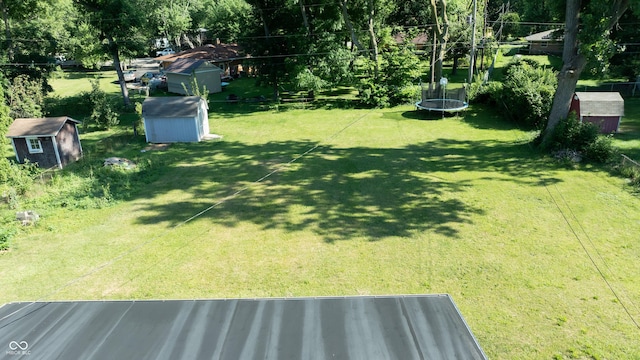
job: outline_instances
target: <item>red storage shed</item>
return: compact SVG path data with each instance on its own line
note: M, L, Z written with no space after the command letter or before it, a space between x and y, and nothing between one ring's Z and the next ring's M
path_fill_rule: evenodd
M585 121L599 125L601 133L610 133L618 131L622 116L624 115L624 100L618 92L576 92L573 97L571 105L570 111L575 111L581 122Z

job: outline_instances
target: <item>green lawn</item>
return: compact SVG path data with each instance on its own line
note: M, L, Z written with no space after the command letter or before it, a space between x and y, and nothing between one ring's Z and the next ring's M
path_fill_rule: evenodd
M210 131L224 136L222 141L173 145L165 152L139 152L145 144L120 135L121 142L98 148L103 133L83 134L94 150L88 157L123 156L160 164L155 180L116 204L99 209L39 208L36 202L29 204L44 215L40 223L15 240L11 251L0 254L0 302L65 299L168 299L450 293L487 355L493 359L640 358L639 329L633 324L622 305L640 322L640 243L640 199L628 190L624 181L589 165L567 170L538 154L527 145L532 135L502 121L488 109L472 107L461 117L430 117L407 106L384 110L340 109L328 105L312 109L291 107L269 110L262 107L219 102L211 104ZM598 272L616 290L617 298Z

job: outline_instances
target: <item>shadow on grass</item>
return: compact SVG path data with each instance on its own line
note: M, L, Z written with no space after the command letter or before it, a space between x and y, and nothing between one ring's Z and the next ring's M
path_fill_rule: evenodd
M503 116L489 106L484 104L473 104L465 111L462 121L478 129L511 131L509 130L522 130L521 126L511 121L506 120Z
M311 230L328 242L361 238L375 241L391 236L409 236L414 232L431 231L456 239L459 224L470 223L473 215L485 213L479 204L465 202L458 194L467 191L475 180L450 180L450 175L462 171L487 173L481 180L510 181L530 186L542 186L543 180L548 184L559 180L544 177L534 168L539 161L525 145L490 141L461 141L441 139L431 142L394 149L320 147L289 165L290 160L314 147L315 143L289 141L254 145L235 142L203 143L173 147L166 155L174 160L166 163L171 169L163 177L140 192L139 196L149 199L142 209L148 214L137 218L138 224L154 224L161 222L176 225L223 199L228 199L201 216L214 223L234 227L243 222L249 222L267 229L281 229L289 231ZM155 197L177 189L187 192L188 196L171 203L152 201ZM229 196L240 191L238 196Z
M401 116L406 119L417 120L441 120L449 118L459 116L455 113L452 113L432 111L416 109L415 110L402 112Z

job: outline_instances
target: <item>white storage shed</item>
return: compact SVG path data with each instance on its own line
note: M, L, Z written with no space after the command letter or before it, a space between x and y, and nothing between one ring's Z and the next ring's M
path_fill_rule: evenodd
M183 97L174 96L170 97L151 97L146 99L143 103L142 115L144 124L146 140L151 143L190 142L197 142L202 140L205 136L209 134L208 113L208 106L206 101L200 97L196 96L191 96Z

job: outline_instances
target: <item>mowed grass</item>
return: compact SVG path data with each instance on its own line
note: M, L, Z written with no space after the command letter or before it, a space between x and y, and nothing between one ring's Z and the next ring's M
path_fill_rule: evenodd
M596 168L564 169L532 150L527 143L532 135L505 123L488 109L472 108L460 117L429 117L406 106L386 110L298 109L257 111L223 103L211 106L210 131L224 136L222 141L172 145L167 151L142 153L152 159L162 158L166 170L162 177L126 201L104 209L47 211L39 225L13 243L12 251L0 255L0 302L73 299L170 299L450 293L488 356L495 359L586 358L640 358L639 330L630 319L640 320L640 243L640 200L627 189L624 181ZM109 155L131 154L132 149L112 148Z

